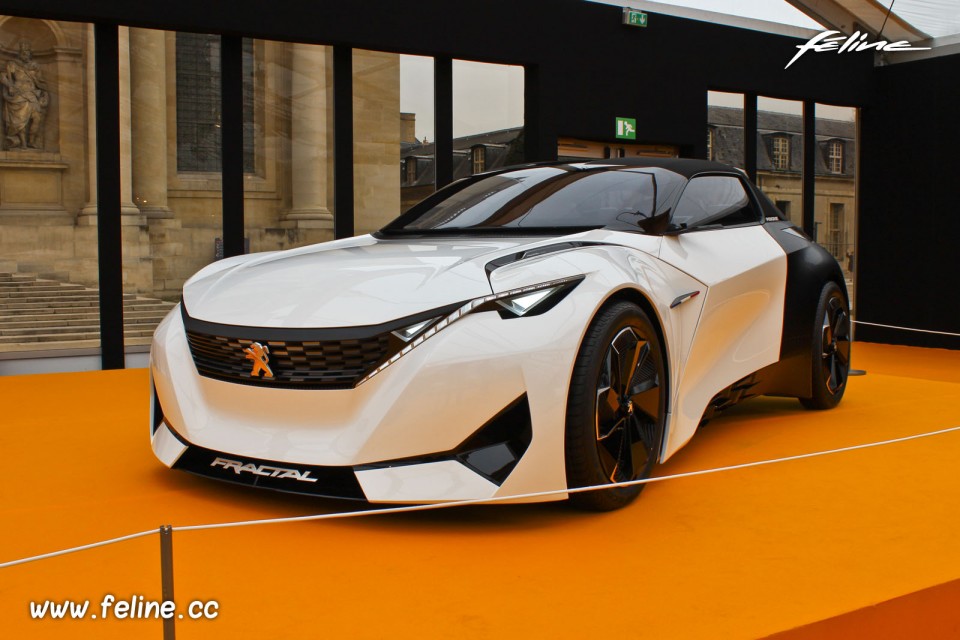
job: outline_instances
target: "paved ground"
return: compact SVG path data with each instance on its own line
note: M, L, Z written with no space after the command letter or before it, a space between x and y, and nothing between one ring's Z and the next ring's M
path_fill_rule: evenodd
M219 601L217 620L178 622L177 638L516 638L757 638L853 612L866 615L870 638L894 637L867 606L960 580L960 474L960 432L890 446L652 485L631 508L608 514L581 514L557 504L484 507L415 514L174 534L176 599L182 608L195 599ZM169 524L182 525L329 512L351 506L230 486L164 469L148 449L147 374L144 370L0 378L0 445L4 466L0 495L0 562ZM869 375L853 379L840 409L821 413L804 412L794 400L753 399L712 422L658 472L662 475L852 445L960 425L960 352L855 344L854 363ZM91 600L94 614L105 594L160 599L158 539L153 536L67 556L0 570L0 638L161 638L159 621L34 621L28 612L31 600ZM934 603L952 621L942 637L957 631L958 614ZM903 618L915 609L887 608Z

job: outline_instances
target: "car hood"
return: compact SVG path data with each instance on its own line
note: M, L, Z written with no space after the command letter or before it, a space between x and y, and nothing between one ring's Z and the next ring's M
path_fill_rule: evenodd
M491 260L524 245L543 243L544 238L485 238L380 240L368 235L286 251L246 256L213 264L198 273L184 287L183 301L189 316L211 322L247 326L298 328L373 325L488 294L492 291L484 267Z

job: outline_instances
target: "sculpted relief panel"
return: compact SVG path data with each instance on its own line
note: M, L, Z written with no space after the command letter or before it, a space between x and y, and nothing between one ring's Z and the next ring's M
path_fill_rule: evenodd
M43 149L44 139L44 131L43 126L50 100L50 95L40 65L33 60L32 46L29 40L24 39L19 42L19 54L17 58L5 60L0 71L0 88L2 88L2 115L4 130L3 149Z

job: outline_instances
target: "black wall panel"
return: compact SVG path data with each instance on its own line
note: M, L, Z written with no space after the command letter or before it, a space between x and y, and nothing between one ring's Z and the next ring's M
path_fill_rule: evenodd
M858 320L945 332L960 332L960 249L960 215L958 181L960 170L960 55L876 68L876 100L862 111L858 280ZM960 348L960 338L861 326L857 330L857 339L924 346Z

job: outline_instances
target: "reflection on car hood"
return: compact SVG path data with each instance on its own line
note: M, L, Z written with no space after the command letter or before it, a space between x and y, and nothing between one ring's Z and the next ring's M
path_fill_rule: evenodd
M487 262L522 245L543 242L546 238L456 238L378 240L369 235L281 252L248 256L225 268L215 263L197 274L184 288L184 305L192 317L208 321L234 325L276 327L339 327L377 324L488 294L491 290L484 268Z

